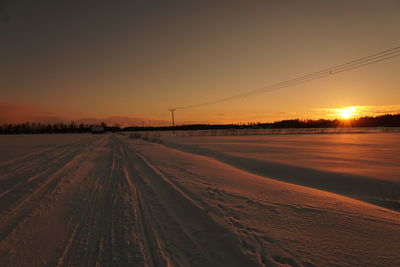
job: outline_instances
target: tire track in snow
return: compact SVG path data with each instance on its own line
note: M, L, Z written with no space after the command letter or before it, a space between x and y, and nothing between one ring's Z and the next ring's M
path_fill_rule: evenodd
M32 167L32 165L41 165L37 164L37 160L43 159L44 158L51 159L50 155L59 156L58 154L67 152L65 151L72 146L84 146L90 143L94 136L91 136L86 138L53 146L50 148L30 153L21 157L6 161L0 163L0 179L5 176L23 171Z
M18 165L24 165L25 172L20 173L18 171L12 171L7 175L1 179L2 191L0 194L0 200L3 207L6 201L4 198L8 195L12 195L15 197L17 190L24 191L24 189L20 190L20 187L24 188L25 184L27 188L31 189L31 185L36 186L41 184L46 178L72 161L82 153L85 149L85 147L98 140L96 139L91 139L79 144L75 147L73 147L68 150L55 150L31 160L29 163L23 162L15 162L15 169L18 169ZM13 184L7 186L6 182L11 181ZM16 203L16 199L13 199L12 203ZM9 168L13 169L13 164Z
M90 194L82 194L83 198L78 201L85 203L81 212L76 213L71 220L73 224L69 240L66 243L63 251L57 261L57 266L66 266L77 265L92 266L103 265L112 266L116 265L123 266L129 265L142 266L146 266L141 243L138 236L138 219L136 213L136 205L133 193L126 179L120 151L115 141L115 136L109 136L106 151L96 159L96 164L93 170L95 179L88 183L88 188L91 188Z
M132 175L124 165L124 170L125 178L128 184L132 194L135 198L137 205L136 209L139 215L140 223L140 227L141 241L142 247L145 252L145 257L148 265L153 266L168 266L172 265L171 260L163 252L161 247L159 238L152 229L148 225L149 215L147 211L148 207L147 208L139 193L137 189L136 182L132 179ZM123 149L121 147L121 152L126 155Z
M34 266L161 266L203 266L207 265L232 266L247 266L255 264L243 252L240 246L240 242L206 213L201 206L187 194L174 185L149 160L130 149L116 135L104 135L98 138L98 142L83 142L82 146L60 147L47 155L43 153L43 161L39 160L34 161L29 169L36 170L41 168L35 164L41 164L49 158L64 155L65 161L61 160L47 173L43 170L44 183L29 183L30 176L27 171L24 183L30 187L30 193L21 198L18 205L11 206L2 214L0 228L3 236L0 242L0 261L11 266L27 265ZM56 237L46 236L47 232L46 226ZM17 191L18 186L6 194ZM70 153L77 153L73 159Z
M61 146L42 152L35 154L35 157L24 158L20 160L14 160L6 166L1 166L2 171L0 175L0 181L1 187L0 197L1 202L4 203L5 201L1 199L4 196L18 187L28 182L40 182L40 179L47 176L64 164L70 159L82 152L82 149L90 146L92 142L96 141L98 139L90 138L78 141Z
M17 165L14 172L10 172L0 178L1 184L2 189L0 195L0 199L3 198L2 203L4 205L6 201L4 200L10 192L16 191L20 188L23 189L19 191L29 191L31 183L34 186L40 183L50 175L58 169L70 159L77 155L78 150L69 150L65 151L56 151L35 159L30 162L22 163L24 168L18 169Z
M173 185L166 176L161 173L156 166L152 164L142 155L135 151L130 150L123 142L119 140L123 151L124 151L128 172L137 188L138 194L142 204L144 203L143 211L144 224L150 226L157 239L149 242L155 244L159 243L163 254L175 264L180 265L203 266L212 264L216 264L222 266L245 266L254 265L247 255L243 254L239 241L215 221L207 215L204 209L183 192Z
M0 236L0 241L4 240L24 219L30 216L33 216L33 212L38 209L39 204L43 199L51 200L50 194L53 193L59 183L68 176L68 175L79 167L79 161L85 151L85 146L73 147L73 150L66 153L58 153L66 156L54 159L59 163L51 168L46 169L47 165L39 166L43 171L38 175L24 179L3 193L0 198L1 203L0 216L0 227L2 230ZM99 139L93 139L84 141L88 146ZM45 156L46 160L49 157ZM41 160L40 163L44 164Z
M215 217L220 222L225 222L227 228L235 234L238 246L241 246L241 250L251 254L253 260L258 261L255 265L266 266L274 266L275 262L269 259L266 255L269 255L265 245L266 241L270 241L268 238L263 236L263 232L258 231L256 228L250 227L242 223L232 211L222 202L234 203L243 201L243 197L229 193L224 190L219 190L211 184L203 181L203 178L197 174L192 172L186 168L182 167L181 163L168 162L168 166L176 170L172 176L162 168L157 167L140 152L135 152L158 174L163 177L166 182L196 206L211 216ZM188 189L188 183L193 180L198 181L202 184L202 193L199 195ZM244 201L250 201L254 203L253 200L246 197Z

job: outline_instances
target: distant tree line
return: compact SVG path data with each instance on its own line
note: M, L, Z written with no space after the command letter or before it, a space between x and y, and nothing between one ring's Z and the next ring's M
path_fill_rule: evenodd
M135 126L122 128L118 125L112 126L108 126L104 123L94 125L82 123L78 124L73 121L70 123L57 123L49 124L29 122L14 124L7 124L0 125L0 134L34 134L57 133L90 133L92 126L102 126L106 132L131 131L165 131L174 129L179 130L227 129L252 129L297 128L325 128L348 127L400 127L400 114L386 114L381 116L371 117L363 117L345 120L338 119L328 120L324 119L314 120L309 119L305 120L297 119L287 120L283 120L270 123L253 122L245 124L199 124L181 125L173 127L169 126L161 127L141 127Z
M343 120L339 119L327 120L323 119L315 120L301 120L297 119L291 120L284 120L271 123L260 123L256 125L267 128L324 128L347 127L400 127L400 114L386 114L380 116L372 117L368 116L357 118Z
M363 117L345 120L337 119L329 120L323 119L313 120L309 119L303 120L299 119L283 120L269 123L253 122L242 124L198 124L180 125L173 127L170 126L166 127L126 127L121 130L126 131L144 131L142 130L150 131L169 130L173 129L178 130L203 130L226 129L250 129L248 128L256 129L258 128L265 129L297 128L325 128L348 127L400 127L400 114L386 114L381 116L371 117Z
M73 121L70 123L65 123L61 122L49 124L32 122L28 122L13 124L13 123L0 125L0 134L41 134L64 133L90 133L93 126L100 126L104 127L105 131L109 131L113 132L122 130L119 126L107 126L106 123L102 123L94 125L92 124L80 123L78 124Z

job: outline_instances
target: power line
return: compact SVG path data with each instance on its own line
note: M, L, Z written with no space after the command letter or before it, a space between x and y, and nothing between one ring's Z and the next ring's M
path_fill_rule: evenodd
M197 104L190 105L177 107L174 109L185 109L192 108L214 104L228 101L236 99L273 91L283 88L292 86L307 82L314 80L323 78L332 75L355 69L399 56L400 56L400 46L392 48L367 56L346 62L346 63L341 64L302 76L291 79L285 81L249 91L241 93L235 95L201 103Z

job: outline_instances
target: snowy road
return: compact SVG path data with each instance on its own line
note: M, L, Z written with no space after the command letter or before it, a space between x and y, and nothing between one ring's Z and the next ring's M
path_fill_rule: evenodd
M394 266L400 264L400 216L398 212L375 206L356 200L314 189L285 183L252 174L205 156L190 154L157 144L140 141L117 135L98 135L81 138L0 163L0 261L3 266L278 266L320 266L333 265Z

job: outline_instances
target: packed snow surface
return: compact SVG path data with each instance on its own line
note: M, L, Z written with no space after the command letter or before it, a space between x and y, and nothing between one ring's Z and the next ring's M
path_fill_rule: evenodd
M167 136L148 139L152 142L112 134L96 135L66 135L57 141L51 141L48 136L26 136L19 143L16 136L7 136L8 142L0 141L0 261L2 266L400 266L400 214L396 209L396 201L386 190L399 184L399 134L385 134L240 136L218 137L209 136L175 137ZM12 154L10 143L20 144L18 153Z
M39 151L45 150L58 145L64 145L64 144L72 141L79 140L90 137L90 135L86 134L28 134L24 135L4 135L0 136L0 162L11 159L24 156L31 153L36 153Z

